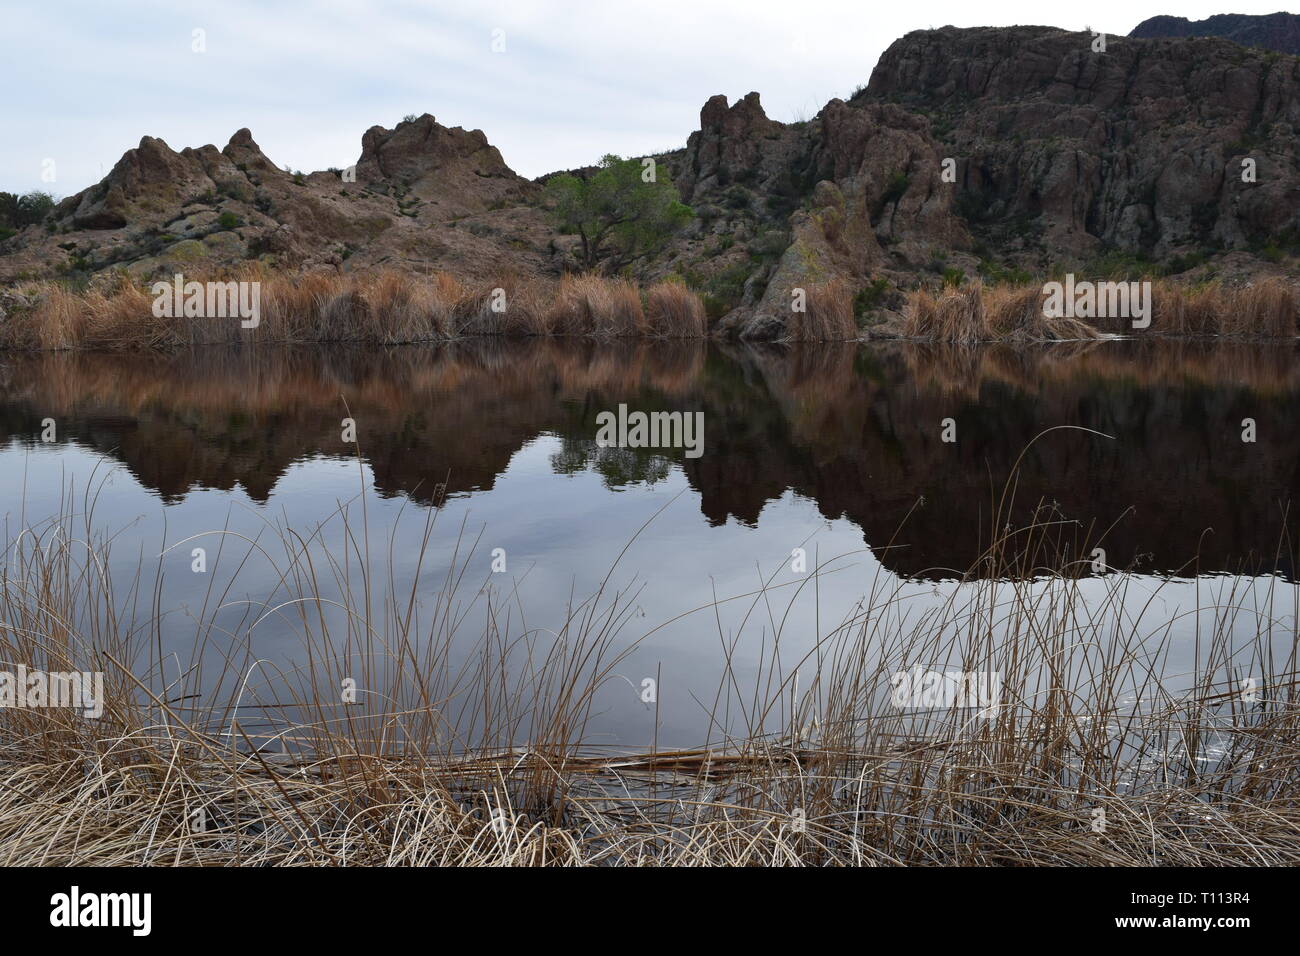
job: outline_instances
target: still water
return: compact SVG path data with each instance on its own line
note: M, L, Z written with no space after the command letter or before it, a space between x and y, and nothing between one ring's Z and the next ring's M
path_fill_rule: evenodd
M1226 624L1287 649L1295 632L1290 506L1300 481L1300 360L1293 346L1120 341L1029 350L902 345L763 349L706 344L546 342L465 342L436 347L206 350L166 355L66 354L11 355L0 358L0 509L6 541L63 513L112 538L111 565L121 615L147 617L157 579L157 647L140 665L179 682L196 650L196 621L216 612L202 653L237 663L254 696L303 660L302 623L280 609L283 564L268 556L281 529L294 528L336 560L327 578L354 582L350 561L368 546L378 608L400 608L419 567L416 603L426 609L453 575L466 633L485 627L475 595L491 589L511 611L511 627L554 636L570 608L608 582L628 607L612 641L630 651L601 690L586 739L614 747L697 744L709 734L725 657L742 684L809 667L810 647L860 612L868 591L902 596L895 626L906 628L983 576L981 557L999 527L1025 523L1040 504L1083 580L1083 593L1103 593L1103 575L1089 564L1100 546L1107 568L1131 569L1143 628L1165 640L1171 675L1191 673L1205 613L1187 613L1227 589L1268 610ZM622 404L633 410L703 413L703 451L599 447L597 416ZM348 538L337 520L342 509L371 539ZM195 546L204 546L210 569L193 570ZM132 593L128 582L144 576L151 598ZM654 705L643 699L646 678L657 681ZM344 441L345 418L355 421L356 445ZM1243 441L1244 420L1252 419L1255 441Z

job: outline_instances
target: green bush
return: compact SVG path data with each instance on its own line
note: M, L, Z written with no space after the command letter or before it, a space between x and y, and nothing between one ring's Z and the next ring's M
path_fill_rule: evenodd
M54 208L55 200L51 194L40 191L31 191L20 196L10 193L0 192L0 227L16 230L44 221Z
M871 281L856 294L853 303L855 322L860 329L873 323L876 312L883 304L889 289L890 284L888 279L881 277Z

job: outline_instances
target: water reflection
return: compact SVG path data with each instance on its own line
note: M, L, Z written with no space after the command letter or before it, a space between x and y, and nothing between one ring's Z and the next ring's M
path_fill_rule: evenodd
M812 501L826 519L848 518L889 570L908 577L943 578L970 567L988 540L997 497L1018 460L1017 520L1042 501L1081 524L1080 539L1102 539L1111 566L1203 573L1272 567L1298 481L1300 368L1294 348L1240 344L1117 342L1039 350L937 348L910 345L760 349L701 343L506 342L485 340L432 348L204 350L173 355L53 354L7 356L0 377L0 463L16 469L22 446L38 443L43 418L56 419L59 439L119 460L139 484L173 504L201 489L243 489L253 501L265 502L295 463L353 454L341 440L341 419L349 414L358 422L361 452L378 494L429 504L442 484L453 497L492 489L517 453L545 435L559 440L548 461L555 476L593 470L610 491L661 482L680 469L709 524L756 524L765 507L789 494ZM596 415L623 402L632 409L704 412L705 454L596 447ZM1025 448L1047 427L1078 425L1112 437L1061 430ZM532 483L528 508L546 510L547 485ZM955 419L958 442L941 442L940 422ZM1258 441L1241 441L1244 418L1257 422Z

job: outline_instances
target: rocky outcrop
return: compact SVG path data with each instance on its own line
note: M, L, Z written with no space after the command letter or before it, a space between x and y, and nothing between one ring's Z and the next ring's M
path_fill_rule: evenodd
M1300 231L1300 165L1296 146L1300 119L1300 61L1245 49L1223 40L1135 40L1108 38L1104 52L1095 52L1093 36L1039 26L1007 29L945 29L908 34L885 51L860 102L891 102L927 115L946 153L957 159L960 210L990 245L1023 253L1037 265L1114 250L1160 259L1179 253L1248 248ZM1243 181L1244 160L1254 161L1256 181Z
M1266 15L1220 14L1198 21L1176 16L1156 16L1143 21L1129 35L1136 38L1165 38L1220 37L1242 45L1272 50L1293 55L1300 55L1300 15L1279 12Z
M516 175L505 163L499 151L490 145L483 131L443 127L428 113L414 119L403 121L393 131L377 125L366 131L362 140L362 155L356 166L357 181L446 207L440 211L449 217L467 215L509 202L518 202L535 196L538 190L534 184Z
M56 218L70 218L74 226L89 229L109 229L125 227L129 221L154 217L166 204L180 204L213 188L214 184L190 150L184 155L173 152L162 139L144 136L137 148L127 151L99 185L61 202L55 209Z
M939 182L939 150L923 118L888 104L850 104L834 99L811 121L784 125L767 117L755 92L728 106L725 96L713 96L701 110L701 125L676 161L676 178L684 200L694 206L701 221L695 237L701 244L684 255L686 262L708 260L710 248L726 247L704 275L705 287L738 266L753 268L722 328L748 338L778 338L785 330L794 288L841 280L857 290L872 276L902 276L927 262L935 251L966 247L970 240L952 205L953 191Z
M444 267L470 279L506 271L537 271L553 268L553 238L534 202L540 187L512 172L480 131L446 129L426 114L391 131L375 126L364 135L361 158L353 169L302 174L280 168L262 151L247 128L237 131L222 150L211 145L175 151L159 138L147 137L123 156L101 183L59 202L44 227L30 227L6 245L0 258L0 281L74 271L96 274L123 269L140 280L178 272L209 273L254 260L289 269L345 269L382 265L420 269Z

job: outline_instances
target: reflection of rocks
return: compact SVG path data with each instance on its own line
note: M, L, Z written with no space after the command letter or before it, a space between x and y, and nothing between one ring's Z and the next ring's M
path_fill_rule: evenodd
M1061 515L1083 522L1074 552L1114 523L1103 540L1111 565L1124 566L1146 554L1146 568L1182 568L1200 549L1202 570L1234 570L1250 551L1271 553L1283 525L1281 506L1297 495L1300 441L1289 426L1300 406L1300 368L1294 355L1259 348L1112 343L1075 354L894 346L854 353L852 367L841 359L844 350L814 349L812 355L749 352L749 361L761 370L765 389L781 414L754 416L749 436L731 435L731 442L753 452L754 461L737 465L745 453L707 457L686 467L703 492L706 514L755 522L764 503L786 486L815 501L827 517L845 516L860 525L874 548L893 541L903 547L882 559L895 571L914 574L969 567L990 537L991 512L1020 453L1044 430L1059 424L1078 425L1115 436L1113 440L1064 430L1041 437L1024 456L1014 489L1015 520L1022 523L1039 503L1055 504ZM1243 445L1239 421L1248 415L1276 424L1267 444ZM766 456L762 471L731 488L775 437L790 450ZM940 420L954 417L959 439L955 446L940 442Z
M1300 407L1300 366L1294 353L1254 347L1130 342L1038 351L922 347L761 349L688 343L492 341L429 348L226 351L213 349L167 357L67 354L13 355L0 407L0 440L34 440L46 415L60 420L60 436L101 450L123 461L141 483L174 501L196 487L243 488L264 501L291 463L314 455L351 456L339 437L345 397L379 493L430 502L444 480L450 493L489 489L520 447L546 432L563 439L554 470L595 469L609 485L660 479L670 461L683 467L709 522L756 522L765 505L789 491L816 501L823 514L856 522L887 567L904 574L947 576L972 564L994 525L991 511L1013 465L1034 438L1055 424L1079 425L1114 436L1113 440L1066 430L1044 435L1024 454L1015 490L1015 518L1022 522L1039 502L1055 503L1060 515L1104 528L1108 560L1120 567L1145 554L1144 568L1179 569L1201 549L1201 570L1235 570L1251 550L1269 552L1282 529L1281 507L1297 492L1300 439L1290 427ZM704 456L687 460L680 450L595 449L596 415L622 402L632 409L703 410L706 422ZM1252 446L1240 442L1240 420L1249 416L1259 422L1260 440ZM1076 554L1101 531L1068 528ZM940 442L940 420L957 421L958 443Z

